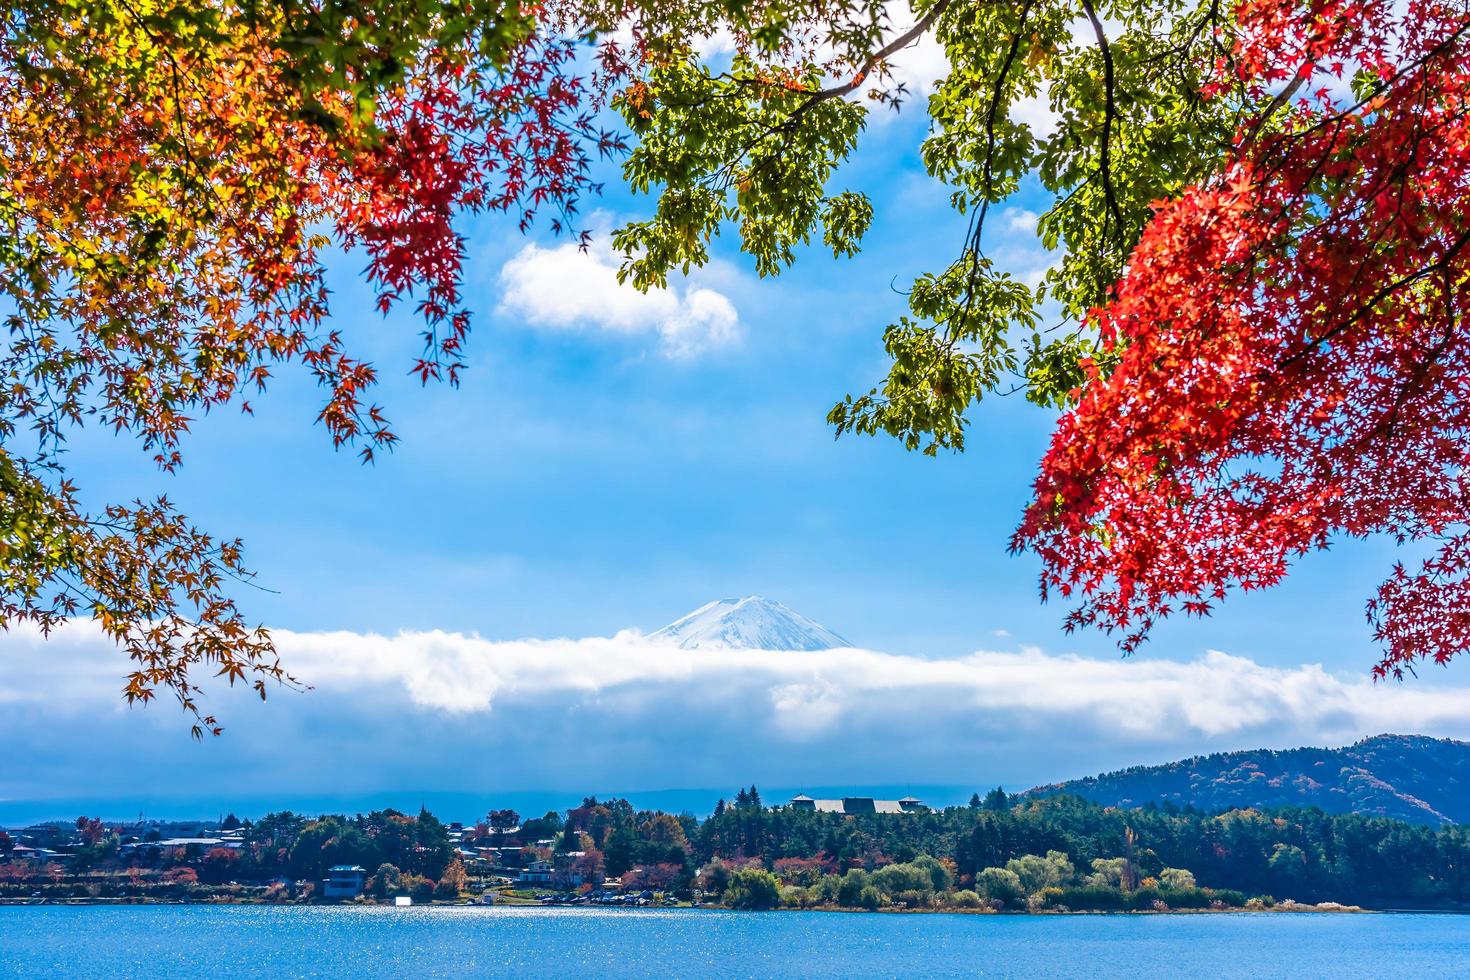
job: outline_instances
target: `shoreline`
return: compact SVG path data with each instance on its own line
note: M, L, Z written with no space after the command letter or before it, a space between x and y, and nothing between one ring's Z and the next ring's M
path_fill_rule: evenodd
M179 907L265 907L319 909L335 908L396 910L403 909L546 909L567 910L596 909L611 912L644 911L723 912L744 914L793 913L805 912L853 915L948 915L1026 917L1263 914L1430 914L1461 915L1470 914L1470 910L1442 909L1374 909L1335 903L1308 904L1283 902L1268 908L1093 910L1042 910L1034 911L949 908L885 908L873 910L835 906L821 906L802 908L739 909L718 905L654 905L633 907L610 905L576 905L565 903L520 902L440 901L401 906L378 902L320 902L308 903L243 900L194 901L142 898L88 898L76 897L39 899L0 897L0 907Z

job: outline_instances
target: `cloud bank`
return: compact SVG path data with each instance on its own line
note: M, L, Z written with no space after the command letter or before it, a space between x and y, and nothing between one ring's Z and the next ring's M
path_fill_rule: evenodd
M1185 662L1160 658L1095 659L1028 649L934 659L859 649L795 652L673 649L629 630L611 637L505 641L437 631L388 635L276 632L284 662L314 689L302 695L280 690L263 705L235 692L213 694L210 706L227 724L226 736L197 745L185 737L183 719L165 704L142 710L123 707L116 694L124 665L114 649L88 629L74 627L46 642L17 632L0 639L0 742L12 750L0 774L0 800L188 791L200 794L343 795L391 790L651 789L680 787L946 784L1019 788L1115 767L1231 748L1343 743L1384 730L1470 736L1470 690L1433 681L1377 687L1364 678L1338 676L1313 663L1284 669L1215 651Z
M789 734L812 737L897 712L964 716L975 712L1004 717L1011 723L1066 720L1108 730L1121 739L1152 739L1162 730L1210 738L1275 729L1332 737L1420 726L1470 726L1470 691L1427 684L1411 686L1375 685L1365 678L1343 680L1316 664L1281 669L1213 650L1189 662L1144 657L1110 660L1048 654L1034 648L1016 652L981 651L961 658L931 659L852 648L819 651L677 650L629 630L609 638L498 641L438 631L390 637L349 633L280 633L284 656L321 689L367 688L403 694L416 710L490 714L500 705L550 695L570 702L593 701L634 691L683 699L699 691L719 690L740 697L741 707Z

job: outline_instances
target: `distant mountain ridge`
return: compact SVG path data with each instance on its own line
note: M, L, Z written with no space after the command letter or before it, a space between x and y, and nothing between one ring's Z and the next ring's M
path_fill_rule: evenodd
M852 646L847 640L823 626L797 613L778 601L753 595L744 597L715 600L651 634L650 639L672 643L683 649L746 649L808 651Z
M1260 749L1199 756L1163 765L1136 767L1031 789L1031 795L1072 794L1107 805L1126 807L1168 802L1210 811L1249 807L1316 806L1327 812L1379 815L1430 826L1470 823L1470 743L1417 735L1381 734L1341 748Z

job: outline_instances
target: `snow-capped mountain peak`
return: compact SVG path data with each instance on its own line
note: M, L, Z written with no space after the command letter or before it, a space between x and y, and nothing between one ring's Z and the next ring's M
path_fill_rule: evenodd
M652 639L673 643L683 649L819 650L852 646L847 640L776 601L759 596L714 600L650 635Z

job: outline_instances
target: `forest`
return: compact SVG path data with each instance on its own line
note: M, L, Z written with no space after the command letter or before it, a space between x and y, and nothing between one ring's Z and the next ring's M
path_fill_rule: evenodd
M512 810L493 810L475 825L446 824L425 810L414 817L391 810L310 818L285 811L227 824L239 847L141 847L92 817L77 820L83 838L67 850L67 863L38 868L16 858L12 839L0 836L0 896L25 894L39 882L57 890L84 887L107 896L229 897L223 886L269 888L266 900L312 901L314 884L334 865L362 866L367 899L398 894L455 902L490 890L525 899L583 895L609 887L734 907L967 908L1018 911L1268 908L1283 903L1338 903L1374 908L1460 908L1470 904L1470 834L1456 825L1434 828L1378 817L1300 809L1238 809L1212 814L1169 804L1132 809L1108 807L1072 796L1020 797L996 789L964 806L899 814L847 815L764 805L755 786L719 803L708 818L637 809L626 800L585 798L580 806L526 820ZM545 886L517 887L519 872L539 862L555 871Z

